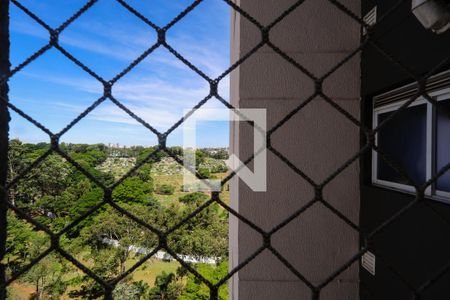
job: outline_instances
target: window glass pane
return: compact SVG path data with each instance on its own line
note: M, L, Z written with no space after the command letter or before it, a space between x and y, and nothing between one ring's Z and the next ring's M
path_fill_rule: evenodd
M398 164L410 177L414 181L419 184L426 181L426 124L427 108L425 104L411 107L402 113L397 115L389 122L384 126L378 134L378 144L379 148ZM408 184L400 175L383 160L379 156L378 163L378 179L404 184ZM379 124L395 112L389 112L377 115Z
M436 162L437 164L437 171L441 170L444 167L450 162L450 100L440 101L439 104L437 127L437 148L436 146L437 154ZM443 191L450 192L450 171L445 172L438 180L436 184L436 189Z

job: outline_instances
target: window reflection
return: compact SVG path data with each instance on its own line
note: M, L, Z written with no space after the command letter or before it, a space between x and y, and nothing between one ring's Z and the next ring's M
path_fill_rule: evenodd
M383 127L378 134L378 145L381 151L386 154L404 170L414 182L420 184L426 182L426 127L427 109L426 104L410 107L398 114ZM381 157L378 161L378 179L403 184L407 184L406 180L402 178L400 174L388 165ZM378 125L395 112L382 113L378 115Z

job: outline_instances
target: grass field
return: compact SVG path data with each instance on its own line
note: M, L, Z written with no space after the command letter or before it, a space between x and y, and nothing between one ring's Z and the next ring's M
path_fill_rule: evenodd
M180 265L178 262L174 261L167 262L159 260L153 260L151 259L144 264L135 271L132 275L134 281L139 281L141 280L147 283L151 287L153 287L157 275L161 274L163 271L167 273L171 272L175 273L177 269ZM127 268L129 268L137 262L137 260L132 259L127 262Z
M180 265L178 262L174 261L167 262L159 260L154 259L150 259L136 270L132 274L133 281L139 281L141 280L146 283L153 288L156 277L164 271L168 273L172 272L175 273L177 269ZM28 300L34 291L35 290L33 285L16 281L8 288L12 300ZM127 261L126 265L127 269L133 266L138 260L133 258ZM67 293L60 298L63 300L74 299L69 297ZM70 277L76 276L72 273L66 276ZM81 274L81 270L79 273Z

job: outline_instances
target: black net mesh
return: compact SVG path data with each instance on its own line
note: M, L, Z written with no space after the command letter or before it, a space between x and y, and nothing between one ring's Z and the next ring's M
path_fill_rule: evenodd
M2 259L5 254L6 226L6 210L14 211L16 215L49 236L49 248L37 256L25 267L6 279L3 264L0 286L1 298L5 298L7 287L51 253L56 253L73 264L102 286L105 299L112 299L113 290L119 282L149 259L159 250L164 249L210 289L210 299L217 299L219 287L227 283L230 278L265 250L270 251L297 277L311 289L311 299L320 299L322 289L357 261L369 250L372 239L419 203L427 203L424 191L450 168L450 163L440 170L427 182L419 185L394 161L375 144L375 136L389 121L397 116L419 97L422 96L437 108L441 109L434 98L428 95L426 88L427 79L448 62L450 56L444 59L424 76L418 76L378 44L377 39L371 36L372 28L368 25L354 12L338 1L328 0L332 5L367 31L358 47L322 76L318 77L308 70L271 41L271 30L294 11L302 9L303 0L297 1L271 22L267 24L262 24L239 6L233 0L223 0L229 7L258 28L261 34L259 43L216 78L211 78L171 46L166 39L167 32L182 19L196 9L203 0L196 0L162 28L157 25L124 0L116 0L122 7L147 25L149 30L157 33L157 42L149 47L136 59L110 80L104 78L84 64L63 47L58 40L60 34L96 4L97 0L89 1L73 15L55 29L51 27L17 0L2 0L1 4L0 26L3 41L7 40L8 32L7 14L9 4L17 7L48 31L50 37L47 44L14 68L9 71L9 62L1 56L3 71L0 83L2 88L1 101L10 110L15 112L46 133L51 141L51 148L8 183L3 182L1 207L0 240ZM314 93L305 99L300 99L298 106L267 131L267 140L268 150L273 153L314 188L315 194L313 199L270 230L264 230L222 201L219 192L213 192L211 198L189 214L178 224L166 230L156 228L114 202L111 195L114 189L134 172L160 152L165 152L183 166L183 160L166 146L167 137L176 129L196 110L213 98L219 99L225 107L233 109L232 105L219 93L218 86L223 79L243 63L263 46L269 47L282 58L310 78L315 85ZM52 132L43 124L34 119L7 99L7 81L50 49L55 49L99 82L104 88L103 95L59 132ZM155 135L159 141L156 149L112 185L106 185L68 155L60 146L60 137L69 131L88 114L105 101L110 101ZM112 89L116 82L131 71L158 48L164 48L173 54L173 59L182 63L206 81L210 86L209 94L203 99L187 114L166 131L161 132L141 118L114 96ZM297 167L271 144L271 136L289 120L318 96L322 98L345 118L360 128L365 143L356 154L321 182L316 182ZM418 92L375 129L368 128L342 107L324 93L323 85L330 76L354 57L369 45L406 72L417 83ZM376 150L381 159L397 171L415 190L415 199L391 216L370 232L362 232L360 227L323 198L324 187L366 152ZM50 156L55 154L62 157L103 190L104 197L102 202L89 209L86 213L56 233L7 200L7 191L26 178L28 174ZM169 247L169 236L215 202L231 214L260 234L264 244L246 259L229 271L227 275L217 282L210 282ZM290 263L271 243L271 237L316 203L321 203L363 237L361 250L345 263L335 270L324 280L318 284L313 283ZM120 276L111 280L105 280L84 264L78 260L60 245L62 236L104 205L108 205L157 236L158 246ZM446 263L441 269L419 288L410 286L411 293L417 300L420 295L450 270L450 263ZM395 12L404 1L398 1L390 10L378 18L378 24ZM7 113L2 109L2 136L7 136ZM223 187L236 173L232 173L221 181ZM250 156L244 163L249 165L255 156ZM2 152L6 153L7 145L2 144ZM1 160L2 169L6 170L5 161ZM397 274L401 279L403 274Z

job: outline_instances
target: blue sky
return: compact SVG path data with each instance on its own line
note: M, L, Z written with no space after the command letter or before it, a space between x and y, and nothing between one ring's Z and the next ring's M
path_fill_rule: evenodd
M81 112L101 96L103 88L100 83L86 73L56 50L52 49L10 79L10 101L54 132L58 132ZM74 56L105 79L111 79L148 48L156 42L156 34L150 27L131 14L114 0L99 0L91 9L68 27L60 36L60 44ZM165 131L182 116L183 110L192 107L208 94L209 87L206 81L189 69L162 46L149 56L131 72L117 82L113 89L114 96L146 121L161 131ZM230 9L222 0L206 0L167 32L167 40L169 44L213 79L229 67ZM144 128L109 101L102 104L62 137L61 141L79 143L119 143L123 145L154 145L157 139L150 131ZM48 32L16 7L11 4L11 60L14 67L48 42ZM51 26L55 28L82 6L87 1L77 0L42 0L21 0L22 3ZM188 6L192 2L187 0L154 0L150 1L131 0L127 2L159 26L163 26ZM201 122L198 131L198 146L228 146L228 124L224 122ZM10 137L29 142L48 141L48 136L33 125L13 112L10 127ZM173 145L182 145L181 127L169 137L168 144ZM220 94L228 100L229 84L227 77L220 85ZM224 107L218 100L212 99L204 106L212 108Z

